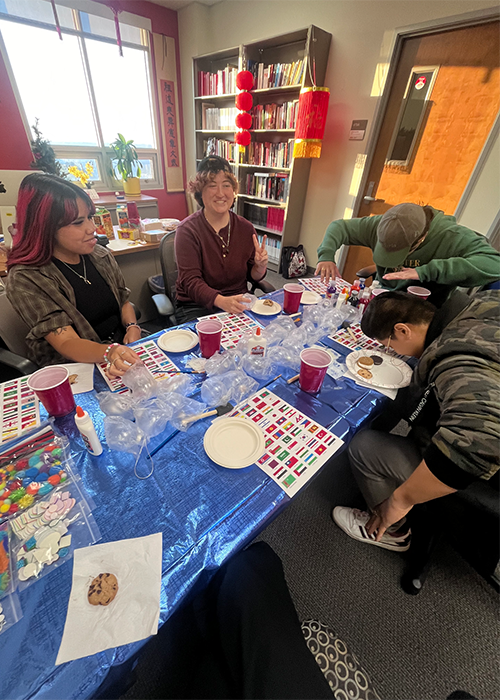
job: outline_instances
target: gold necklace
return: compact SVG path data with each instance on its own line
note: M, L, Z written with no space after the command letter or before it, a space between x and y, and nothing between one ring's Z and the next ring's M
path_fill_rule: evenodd
M84 256L82 256L83 264L83 272L84 272L83 276L81 275L68 264L61 260L59 261L61 262L70 270L80 278L88 285L92 284L90 280L87 278L86 273L86 265Z
M219 238L222 244L222 255L224 259L227 255L229 249L231 230L231 220L229 215L228 232L228 236L227 245L224 240L220 234L214 230L215 235Z

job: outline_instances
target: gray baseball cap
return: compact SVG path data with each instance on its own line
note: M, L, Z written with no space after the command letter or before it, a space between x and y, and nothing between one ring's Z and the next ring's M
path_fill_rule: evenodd
M423 235L426 225L426 214L421 206L411 203L401 203L391 208L382 216L377 229L378 241L373 252L373 259L376 265L387 268L395 268L402 264L415 242Z

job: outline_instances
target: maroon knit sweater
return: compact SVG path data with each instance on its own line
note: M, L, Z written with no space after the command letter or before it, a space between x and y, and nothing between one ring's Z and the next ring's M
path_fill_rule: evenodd
M176 287L177 300L181 303L194 303L212 309L217 295L230 296L245 293L247 289L247 280L251 280L251 270L254 264L254 254L255 250L252 236L255 232L253 224L230 211L231 232L228 255L223 259L222 252L222 243L204 216L203 210L199 210L182 221L176 230L175 241L175 249L178 272ZM228 226L218 231L226 243L228 238Z

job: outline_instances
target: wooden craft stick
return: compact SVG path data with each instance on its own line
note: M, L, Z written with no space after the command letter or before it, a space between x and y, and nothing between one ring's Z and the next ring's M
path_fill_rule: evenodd
M206 418L217 414L217 409L216 409L211 410L211 411L187 417L187 418L183 419L182 424L186 425L190 424L198 420Z
M287 380L287 384L289 384L293 383L299 379L300 375L301 374L298 374L294 376Z

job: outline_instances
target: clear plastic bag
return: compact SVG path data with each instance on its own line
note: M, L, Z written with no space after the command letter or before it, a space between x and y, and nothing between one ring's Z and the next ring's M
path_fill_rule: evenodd
M176 402L173 416L170 422L172 426L181 431L186 431L193 422L187 422L185 418L203 414L207 409L206 404L186 397L181 396Z
M267 355L272 362L277 366L291 368L298 371L300 368L300 353L298 354L292 349L290 347L282 346L278 346L269 349Z
M268 347L279 345L287 336L289 332L282 324L272 321L262 332L262 336L266 339Z
M40 516L44 522L35 533L12 551L16 561L16 570L18 589L22 591L36 581L67 561L72 557L74 549L90 546L99 540L101 536L94 518L85 500L76 500L69 487L52 494L50 498L37 504L42 513L41 506L45 506L44 513Z
M142 430L147 439L157 436L165 430L167 423L171 418L173 414L173 410L167 403L158 399L154 399L142 403L134 408L133 412L136 424L140 430Z
M192 392L194 388L193 377L187 374L177 374L165 379L158 383L158 396L174 392L178 393L185 396Z
M284 315L280 316L278 316L278 318L272 323L275 323L281 326L286 329L286 330L291 332L292 331L296 328L296 326L292 318L288 316Z
M133 417L132 406L133 400L131 394L115 394L108 391L104 391L96 394L100 407L104 414L108 416L121 416L132 421Z
M127 452L138 456L145 442L145 437L144 432L133 422L120 416L106 416L104 420L104 428L106 441L109 448L124 452Z
M0 600L0 634L6 631L23 617L18 595L16 593L12 593Z
M233 373L231 379L231 394L230 401L236 405L248 397L256 391L259 385L257 381L248 376L245 372L240 370Z
M14 517L31 507L32 504L51 491L60 483L69 480L72 462L69 450L69 441L65 438L55 437L41 447L34 449L35 445L23 443L16 452L9 450L0 456L0 482L3 486L0 490L0 523L9 518Z
M248 375L260 381L271 379L276 376L277 372L276 366L269 355L262 356L248 355L243 362L243 368Z
M224 381L227 376L227 372L225 375L213 376L206 379L201 388L201 396L202 400L210 408L221 406L227 404L231 397L232 386L230 382Z
M11 529L9 523L5 522L0 527L0 600L7 595L14 591L13 565L11 547Z
M122 381L127 387L131 389L133 400L143 400L151 398L157 395L158 389L158 385L156 381L144 364L140 362L136 362L128 369L122 377Z
M226 351L227 352L217 353L208 359L205 366L205 370L208 377L223 374L237 369L236 354Z

